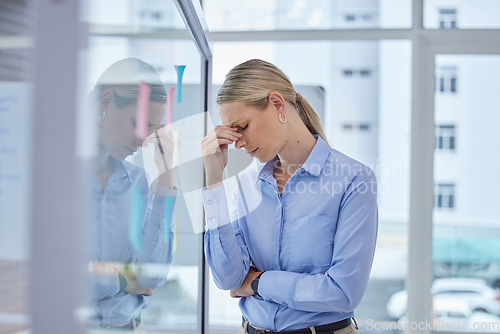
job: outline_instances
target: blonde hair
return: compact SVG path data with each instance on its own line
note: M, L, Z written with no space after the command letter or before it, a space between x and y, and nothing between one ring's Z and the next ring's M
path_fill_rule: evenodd
M110 89L114 91L115 95L115 103L120 109L137 103L139 92L139 84L142 82L147 83L151 88L150 101L165 103L167 99L166 90L157 71L150 65L136 58L126 58L114 63L104 71L97 81L94 91L95 97L99 98L106 89Z
M313 134L318 134L322 139L326 141L326 137L323 131L319 117L306 99L296 92L290 80L281 70L271 63L258 59L252 59L240 64L236 66L227 74L223 84L217 95L217 104L239 101L245 102L255 107L263 109L267 107L269 102L268 97L271 92L276 91L283 95L284 99L294 105L301 119L308 129Z

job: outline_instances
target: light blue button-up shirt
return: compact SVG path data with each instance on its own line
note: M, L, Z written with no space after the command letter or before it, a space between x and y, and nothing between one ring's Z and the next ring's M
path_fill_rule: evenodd
M158 188L158 194L161 190L163 197L150 192L144 169L136 166L126 161L118 161L111 158L114 166L114 171L108 181L104 191L95 175L89 171L90 180L92 217L90 221L89 248L91 263L112 264L116 263L129 264L134 272L140 285L144 287L154 289L162 286L167 279L168 267L172 260L172 238L166 238L166 234L172 236L171 218L173 206L177 193L177 189ZM141 310L149 304L148 297L141 295L133 295L120 290L120 284L117 272L110 271L103 274L91 274L90 279L90 301L95 315L89 320L92 325L101 327L114 326L126 323L137 316ZM140 192L142 206L140 216L139 229L131 232L130 228L132 211L134 206L134 191ZM140 250L135 249L130 241L130 233L139 232ZM135 270L137 264L142 265L155 270Z
M203 189L203 199L206 216L205 253L217 287L226 290L239 288L246 276L251 265L264 272L260 279L258 290L260 296L242 297L239 303L243 315L252 325L276 331L292 330L330 323L351 317L355 308L360 302L367 286L375 249L378 223L376 180L373 171L359 162L329 147L324 140L315 135L317 142L304 164L292 175L280 196L273 173L276 159L246 170L239 177L239 187L228 205L223 185L209 190Z

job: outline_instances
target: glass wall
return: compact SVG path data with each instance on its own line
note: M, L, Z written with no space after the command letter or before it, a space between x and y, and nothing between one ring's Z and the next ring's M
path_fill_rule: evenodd
M500 217L495 194L500 182L496 167L500 153L495 134L496 125L500 120L497 110L498 100L494 83L500 72L500 57L496 55L438 55L435 60L436 68L436 80L435 111L436 137L434 175L433 268L433 282L431 290L433 297L434 320L436 329L459 331L475 331L498 332L500 328Z
M260 58L274 63L286 73L294 84L296 90L308 100L321 118L329 144L334 148L370 166L375 172L378 180L380 217L378 242L370 282L363 301L356 309L355 318L362 332L370 332L370 324L397 320L404 315L404 310L399 314L391 313L388 303L392 294L404 289L407 272L408 242L410 96L411 86L411 50L409 41L345 41L339 42L322 41L318 42L278 42L214 43L214 93L230 68L247 59ZM211 278L209 316L211 333L234 333L241 322L241 315L236 300L231 298L228 291L218 290ZM214 122L220 122L214 114Z
M30 327L29 310L29 293L30 285L29 278L30 244L30 209L31 153L31 130L32 74L31 67L32 55L31 40L33 12L26 1L1 1L0 7L0 200L0 333L12 333L24 330Z
M198 333L200 326L200 287L202 255L202 242L201 235L203 223L200 190L203 186L203 172L199 144L204 136L205 122L205 82L203 82L206 61L201 55L174 1L159 1L148 3L137 1L118 1L110 2L92 1L87 10L91 33L86 52L86 73L83 85L87 113L82 118L82 132L87 134L81 149L84 153L87 172L88 246L88 305L85 309L88 333L144 328L148 333L176 332L181 333ZM162 39L152 38L151 33L162 31Z

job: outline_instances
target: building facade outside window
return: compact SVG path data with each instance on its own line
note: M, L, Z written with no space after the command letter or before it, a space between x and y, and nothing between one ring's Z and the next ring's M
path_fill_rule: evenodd
M437 69L436 80L436 90L441 93L451 93L453 94L457 93L457 68L452 66L446 67L441 67Z
M434 208L443 209L443 208L448 209L455 209L455 184L451 183L440 183L435 185L434 198Z
M455 151L456 147L456 130L455 125L437 125L435 133L435 147L437 150L448 151Z
M440 29L456 29L457 27L457 13L456 9L440 9L439 12L439 25Z

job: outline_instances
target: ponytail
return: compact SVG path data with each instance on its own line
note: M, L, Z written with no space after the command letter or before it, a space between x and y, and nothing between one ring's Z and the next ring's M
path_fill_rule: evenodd
M303 122L312 134L317 134L327 143L327 140L321 125L321 122L317 114L307 100L300 94L296 92L296 101L295 106L298 113Z

